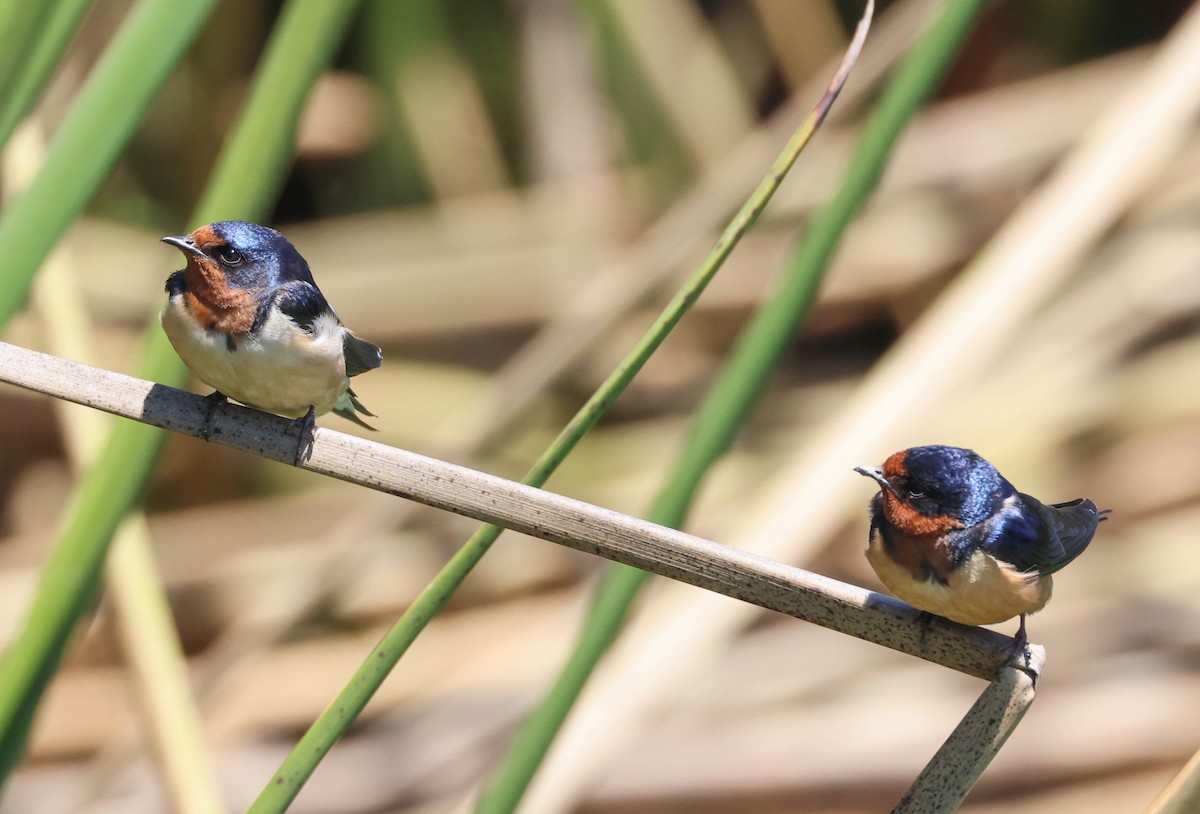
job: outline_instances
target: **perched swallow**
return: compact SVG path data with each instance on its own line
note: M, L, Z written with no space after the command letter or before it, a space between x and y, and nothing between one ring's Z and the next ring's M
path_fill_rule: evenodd
M1070 563L1087 548L1107 510L1100 512L1091 500L1081 499L1049 506L1017 490L986 460L971 450L946 446L922 446L895 453L880 468L860 467L854 470L875 480L882 489L871 501L871 530L867 558L877 575L892 593L920 610L966 624L977 625L998 623L1020 615L1017 643L1024 649L1026 615L1041 610L1052 596L1052 574Z
M255 408L304 421L302 427L311 433L315 416L333 412L371 430L358 414L372 416L349 387L349 378L380 366L383 357L378 346L357 337L343 325L317 286L305 260L279 231L247 222L223 221L201 227L189 235L161 239L183 251L187 267L170 275L165 285L169 299L160 317L164 331L184 363L198 378L215 388L213 406L228 397Z

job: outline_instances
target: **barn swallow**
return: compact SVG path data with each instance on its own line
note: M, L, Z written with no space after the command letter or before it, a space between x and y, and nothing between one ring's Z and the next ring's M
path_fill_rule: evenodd
M854 470L875 480L882 489L871 501L871 528L867 559L889 591L920 610L969 625L996 624L1020 615L1017 645L1023 652L1026 642L1026 615L1041 610L1051 597L1052 575L1083 553L1107 513L1085 498L1049 506L1017 490L986 460L971 450L946 446L921 446L892 454L881 467L859 467Z
M184 252L186 267L170 275L165 285L168 299L159 321L179 356L194 375L217 390L210 397L210 411L228 397L252 407L300 420L300 444L297 451L297 464L307 435L311 437L315 416L332 412L371 430L359 415L372 416L349 386L349 378L379 367L383 358L379 347L355 336L342 323L317 286L306 261L279 231L243 221L223 221L200 227L189 235L161 238Z

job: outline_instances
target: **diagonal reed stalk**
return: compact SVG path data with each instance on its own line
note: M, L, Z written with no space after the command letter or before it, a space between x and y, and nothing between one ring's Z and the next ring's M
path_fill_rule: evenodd
M629 354L568 423L523 480L526 485L541 486L628 385L702 293L743 235L751 228L836 99L863 44L874 7L873 0L868 0L867 9L844 59L826 93L794 133L770 169L718 239L713 249ZM350 726L414 640L445 603L504 530L497 525L484 525L462 546L377 645L350 681L307 731L250 808L251 814L285 811L326 754Z
M752 410L771 373L809 311L829 261L849 223L865 203L881 177L895 143L914 113L939 83L987 0L965 0L947 5L897 70L868 122L852 162L835 197L814 216L805 239L793 257L779 290L764 304L737 343L731 357L700 408L686 444L646 517L654 522L674 527L682 526L704 476L725 451ZM592 672L619 632L633 602L652 574L618 564L609 569L593 601L576 646L547 695L519 729L506 756L478 801L476 812L497 814L515 809Z
M126 511L138 500L166 436L144 425L122 422L115 427L97 463L75 493L62 530L42 574L28 617L0 664L0 780L6 778L21 755L26 734L42 692L52 676L73 629L99 584L99 574L110 540ZM323 0L292 0L284 9L265 52L252 91L194 217L197 222L238 217L259 219L266 216L283 182L300 112L314 82L330 61L359 5L353 2L327 3ZM60 177L66 168L89 163L86 148L60 133L38 178L17 204L25 204L19 219L16 205L0 225L0 236L8 235L34 213L55 208L58 181L79 206L38 225L36 236L10 237L9 246L21 246L21 263L9 268L26 287L42 258L95 188ZM108 65L144 64L146 53L156 53L193 21L192 34L204 17L197 10L212 3L177 4L165 3L174 13L131 21L148 41L122 34L112 47L121 51L105 58ZM139 369L143 376L160 382L182 383L187 373L153 319L146 333L146 345ZM15 311L25 296L11 279L0 292L0 323ZM132 120L121 124L120 133L131 134L141 113L120 108ZM72 112L71 120L91 121L95 103ZM86 166L87 179L102 179L106 167ZM163 67L163 77L182 53L187 38ZM85 154L55 157L64 144ZM154 3L146 0L136 13L148 15ZM112 109L100 111L111 117Z
M1013 640L996 632L942 620L924 630L912 624L920 613L901 601L739 549L515 481L319 426L308 454L299 466L305 470L514 530L587 553L628 564L901 651L985 680L995 680L1013 656ZM0 341L0 381L196 438L211 428L211 442L277 462L294 463L296 434L290 419L233 404L207 412L203 396L6 343Z

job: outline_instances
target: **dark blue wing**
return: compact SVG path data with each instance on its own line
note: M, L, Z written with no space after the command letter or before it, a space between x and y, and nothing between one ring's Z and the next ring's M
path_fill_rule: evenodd
M314 284L299 280L295 280L283 284L277 290L273 301L281 311L305 331L312 332L315 321L324 314L332 314L332 310L320 291ZM260 309L258 320L265 319L264 309ZM271 307L269 302L265 308Z
M1048 506L1030 496L1018 493L1018 509L1003 514L984 548L999 559L1015 566L1018 570L1046 576L1059 570L1079 556L1086 548L1095 534L1101 515L1092 501L1084 499Z

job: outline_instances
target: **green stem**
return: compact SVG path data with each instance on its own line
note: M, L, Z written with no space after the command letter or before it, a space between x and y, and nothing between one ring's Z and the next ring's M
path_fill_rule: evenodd
M0 7L0 98L7 96L18 78L23 72L34 48L33 44L38 31L53 12L53 3L30 3L10 2Z
M866 126L856 154L834 199L814 216L805 239L793 257L779 290L763 305L738 342L730 358L699 411L687 443L647 516L651 521L676 527L682 526L703 477L728 446L752 410L768 378L811 307L825 269L846 228L877 185L896 140L911 117L938 84L987 0L961 0L945 5L939 18L913 49L889 85ZM576 646L552 688L517 733L507 755L477 804L477 814L513 812L592 672L619 632L632 604L651 574L625 566L612 566L599 587Z

